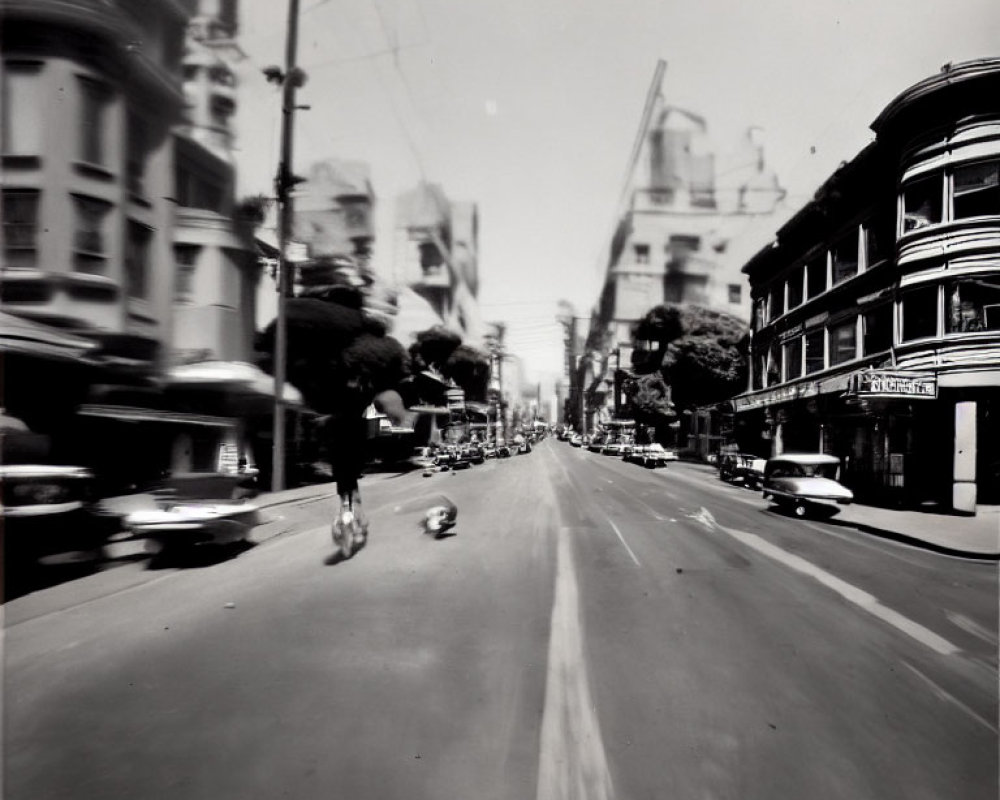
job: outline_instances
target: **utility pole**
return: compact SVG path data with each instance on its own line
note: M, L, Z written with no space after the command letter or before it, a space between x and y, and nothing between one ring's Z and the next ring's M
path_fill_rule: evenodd
M492 323L495 333L488 337L488 342L491 358L491 376L490 383L492 391L495 375L495 405L496 421L494 431L494 440L496 444L501 435L506 442L505 420L503 418L503 359L504 355L503 342L506 327L504 323Z
M289 261L287 250L290 242L294 207L289 191L298 181L293 174L292 168L296 103L295 92L304 82L304 75L296 65L298 33L299 0L289 0L284 72L272 66L265 70L268 80L281 83L282 91L282 104L281 153L275 185L279 209L278 228L278 245L277 308L274 371L274 409L272 465L272 492L285 489L286 415L284 396L287 367L287 319L286 300L292 294L294 265Z

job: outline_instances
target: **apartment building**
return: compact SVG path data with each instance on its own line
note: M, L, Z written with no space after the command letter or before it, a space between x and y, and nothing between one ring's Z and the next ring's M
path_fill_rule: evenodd
M815 195L743 269L750 281L753 306L750 387L734 400L735 436L745 450L777 453L794 450L833 452L844 460L844 480L859 496L906 504L929 503L972 514L980 503L1000 503L1000 464L996 445L1000 438L1000 101L1000 58L953 64L900 93L871 124L876 140L829 178Z

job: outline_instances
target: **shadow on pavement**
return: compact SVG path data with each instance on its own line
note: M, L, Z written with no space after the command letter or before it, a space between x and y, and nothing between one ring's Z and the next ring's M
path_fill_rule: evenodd
M234 543L222 544L212 544L208 543L184 548L167 548L151 555L147 569L156 570L172 568L202 568L215 565L234 558L255 547L254 543L247 541L239 541Z

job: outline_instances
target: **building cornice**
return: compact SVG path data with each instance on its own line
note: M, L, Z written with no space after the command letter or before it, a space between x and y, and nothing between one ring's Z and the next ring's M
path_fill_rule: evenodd
M924 79L902 92L887 105L871 125L871 129L880 135L903 113L914 105L936 95L970 83L987 79L1000 80L1000 58L985 58L952 64L946 64L940 72Z

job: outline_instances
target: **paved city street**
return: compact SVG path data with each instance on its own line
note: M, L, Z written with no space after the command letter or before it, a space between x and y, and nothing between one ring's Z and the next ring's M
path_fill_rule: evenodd
M713 469L681 462L652 471L548 438L534 452L456 472L367 476L361 486L373 525L370 544L350 561L330 565L332 490L317 487L268 506L254 546L228 559L154 568L143 558L13 600L5 608L5 794L11 800L74 798L598 798L995 798L998 772L997 562L956 557L876 537L833 520L800 520L769 510L758 494L719 481ZM443 493L460 507L457 528L438 540L420 532L418 519Z

